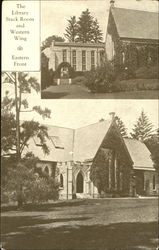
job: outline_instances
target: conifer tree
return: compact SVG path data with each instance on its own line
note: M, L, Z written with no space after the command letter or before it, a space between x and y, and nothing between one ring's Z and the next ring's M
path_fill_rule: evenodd
M153 126L146 114L145 114L143 110L142 111L136 123L135 125L134 123L134 128L131 130L134 132L130 133L132 137L132 138L136 139L140 140L139 139L144 142L145 140L149 139L149 138L152 134L152 130Z
M68 41L70 42L74 42L76 41L77 33L77 29L78 25L77 27L76 17L74 16L70 17L70 20L68 20L68 25L65 30L67 32L64 34Z
M115 117L116 119L116 123L119 130L122 136L125 137L127 136L127 127L126 129L125 125L121 119L117 116Z
M79 21L77 22L78 24L78 33L77 31L78 37L78 41L85 43L87 42L91 42L93 38L92 30L93 18L91 15L89 10L87 8L85 12L84 10L79 18Z
M99 24L97 19L96 18L93 22L92 26L92 30L93 38L92 37L93 42L98 43L102 42L103 37L102 36L103 34L101 30L100 29Z

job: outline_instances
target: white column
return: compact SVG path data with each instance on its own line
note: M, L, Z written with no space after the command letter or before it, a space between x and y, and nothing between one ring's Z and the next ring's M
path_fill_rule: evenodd
M57 79L57 85L60 85L60 79Z

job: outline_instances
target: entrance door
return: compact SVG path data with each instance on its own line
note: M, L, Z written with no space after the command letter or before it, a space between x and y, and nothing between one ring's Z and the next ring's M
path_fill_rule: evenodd
M69 78L69 74L68 67L62 67L61 70L61 78L64 79L68 79Z
M76 193L83 193L83 174L82 176L81 172L79 172L76 179Z

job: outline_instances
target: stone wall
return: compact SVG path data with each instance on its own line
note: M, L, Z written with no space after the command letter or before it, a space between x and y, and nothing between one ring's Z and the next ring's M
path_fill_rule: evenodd
M159 186L158 182L159 184L158 176L157 172L153 171L144 171L144 188L146 195L157 195L159 192Z

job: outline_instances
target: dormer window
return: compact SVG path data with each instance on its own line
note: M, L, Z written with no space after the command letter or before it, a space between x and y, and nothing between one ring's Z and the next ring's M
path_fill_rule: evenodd
M55 147L55 148L60 149L64 149L64 146L62 142L58 136L50 136L50 138L52 142Z
M38 146L43 146L43 145L39 137L37 136L36 135L33 139L37 147Z

